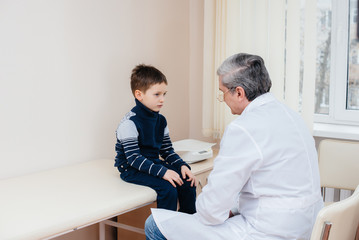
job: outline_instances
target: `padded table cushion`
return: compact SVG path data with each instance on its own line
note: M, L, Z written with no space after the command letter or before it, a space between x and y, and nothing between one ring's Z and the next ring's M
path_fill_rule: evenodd
M101 221L154 201L156 197L156 192L147 187L127 183L121 180L118 170L113 166L114 160L103 159L78 164L41 172L25 176L7 179L0 181L0 239L4 240L13 239L42 239Z

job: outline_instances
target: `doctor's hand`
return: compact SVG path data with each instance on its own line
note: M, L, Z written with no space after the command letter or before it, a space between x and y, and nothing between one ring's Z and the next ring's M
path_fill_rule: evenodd
M195 177L188 167L186 165L182 165L181 168L181 170L182 178L185 179L188 177L187 181L191 181L191 187L196 186L197 186L196 180Z
M176 187L176 186L175 182L176 183L181 186L183 183L183 182L179 174L176 172L172 170L168 169L163 177L163 179L167 180L168 181L175 187Z

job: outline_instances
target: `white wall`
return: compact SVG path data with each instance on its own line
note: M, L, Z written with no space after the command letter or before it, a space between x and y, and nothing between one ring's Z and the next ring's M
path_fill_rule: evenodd
M189 17L189 0L123 0L119 1L83 0L22 0L0 0L0 153L0 179L16 176L65 165L100 158L114 158L115 130L120 119L134 104L129 85L130 70L137 64L142 63L151 64L159 68L167 77L169 84L167 102L162 112L167 118L173 140L189 137L189 112L190 42L192 47L202 47L197 43L203 39L190 40ZM191 69L191 76L196 78L201 75L202 69ZM196 95L192 109L202 109L198 106L200 97ZM190 56L193 61L201 58L196 54L202 54L201 49ZM196 129L195 136L199 136L200 129ZM196 21L196 16L192 15L191 21ZM190 79L196 82L203 79Z

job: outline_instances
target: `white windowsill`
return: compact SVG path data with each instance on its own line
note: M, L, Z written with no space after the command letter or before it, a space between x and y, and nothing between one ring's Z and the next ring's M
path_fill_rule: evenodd
M313 130L313 134L315 137L334 138L349 140L355 140L359 141L359 126L345 125L336 124L322 123L314 123Z

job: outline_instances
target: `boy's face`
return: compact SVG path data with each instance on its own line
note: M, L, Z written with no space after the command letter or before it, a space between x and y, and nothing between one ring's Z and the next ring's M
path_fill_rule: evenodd
M159 112L163 105L167 91L167 86L164 82L160 84L156 84L151 86L145 93L139 90L135 90L135 96L137 100L138 100L144 105L151 110L155 112Z

